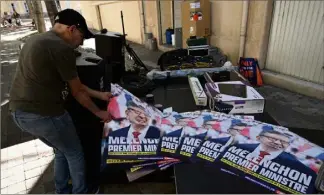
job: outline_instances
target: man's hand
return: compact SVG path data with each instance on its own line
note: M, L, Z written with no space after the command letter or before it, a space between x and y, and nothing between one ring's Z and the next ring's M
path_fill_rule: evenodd
M100 97L101 100L105 101L109 101L112 96L113 95L109 92L101 92Z
M108 111L99 111L95 113L96 116L102 119L102 122L110 122L112 120L111 117L111 116Z
M83 87L89 95L89 96L105 101L109 101L112 96L113 95L109 92L103 92L91 89L84 85L83 86Z

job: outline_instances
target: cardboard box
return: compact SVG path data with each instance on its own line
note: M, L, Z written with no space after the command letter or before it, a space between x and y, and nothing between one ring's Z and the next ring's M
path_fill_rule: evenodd
M205 85L206 93L208 97L210 105L209 105L212 110L214 110L231 114L248 114L263 113L264 108L265 100L253 87L245 85L242 81L227 81L223 82L207 83ZM239 94L236 96L232 95L234 94ZM227 85L231 83L233 85Z
M193 0L189 1L186 1L182 2L182 22L183 48L187 48L186 42L189 37L190 39L190 36L205 37L206 37L210 36L211 32L211 13L210 11L211 7L210 0Z

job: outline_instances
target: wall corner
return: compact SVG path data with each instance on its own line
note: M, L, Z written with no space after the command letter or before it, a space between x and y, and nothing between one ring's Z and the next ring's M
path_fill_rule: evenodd
M267 55L268 51L268 47L270 36L271 27L273 12L274 4L274 0L267 0L265 11L266 11L263 29L264 29L263 34L260 41L261 43L259 53L259 58L258 60L260 68L263 69L265 68Z

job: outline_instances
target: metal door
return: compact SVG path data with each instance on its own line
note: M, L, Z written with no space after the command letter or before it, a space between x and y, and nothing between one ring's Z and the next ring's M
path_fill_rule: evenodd
M271 28L268 52L266 65L266 69L276 72L288 75L304 80L310 81L315 83L324 84L324 1L275 1L274 6L272 24Z

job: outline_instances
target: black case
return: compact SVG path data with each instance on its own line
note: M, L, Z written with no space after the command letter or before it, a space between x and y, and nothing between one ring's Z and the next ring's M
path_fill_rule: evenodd
M104 123L87 109L77 102L69 91L65 101L65 108L70 114L83 147L86 165L87 180L90 184L95 186L99 184L100 173L101 157L101 142L103 131ZM100 91L110 91L109 65L107 60L101 60L95 65L77 65L78 75L82 83L92 89ZM107 102L93 98L92 99L93 101L100 109L105 110L107 109Z

